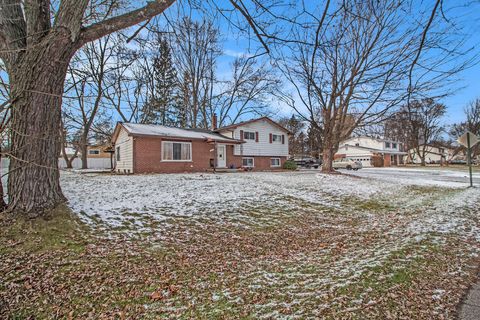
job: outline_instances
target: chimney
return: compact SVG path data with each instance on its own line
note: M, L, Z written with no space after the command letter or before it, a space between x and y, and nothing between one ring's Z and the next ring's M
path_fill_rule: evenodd
M212 130L216 130L217 128L217 115L214 113L212 117Z

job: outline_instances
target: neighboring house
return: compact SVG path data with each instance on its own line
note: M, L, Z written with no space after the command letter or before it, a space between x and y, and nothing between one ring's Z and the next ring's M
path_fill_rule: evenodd
M89 169L112 169L113 165L113 157L112 159L113 148L109 145L89 145L87 148L87 165ZM78 152L76 157L72 163L73 168L78 169L82 167L81 156L81 152ZM68 145L65 149L66 154L70 159L75 153L75 147L72 145ZM62 153L59 158L59 168L66 168L67 165L63 157Z
M439 146L427 145L425 147L425 163L430 164L436 163L437 164L442 164L448 161L452 160L455 155L453 150L449 148ZM420 154L417 154L417 148L413 148L409 150L408 149L408 153L405 157L405 161L408 163L417 164L421 164L421 159ZM424 145L419 145L420 153L422 153L424 149Z
M110 158L113 150L111 146L109 145L90 145L88 146L87 147L87 158Z
M121 173L149 173L200 172L212 169L229 168L248 168L256 170L268 170L281 168L288 155L288 131L267 117L263 117L238 124L212 130L175 128L166 126L126 123L117 123L112 139L115 149L115 171Z
M360 161L364 167L385 167L399 165L404 163L403 159L406 154L407 153L402 151L402 147L401 143L389 140L364 136L353 137L346 140L341 143L337 152L334 158L350 158L356 161Z

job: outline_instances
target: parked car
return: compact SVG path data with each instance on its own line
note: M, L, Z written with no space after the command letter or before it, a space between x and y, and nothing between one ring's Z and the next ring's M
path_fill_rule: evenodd
M450 164L459 165L466 165L467 163L467 161L466 160L458 159L454 159L456 160L452 160L451 159Z
M351 159L347 158L342 158L344 159L338 159L333 161L333 168L336 169L341 169L354 170L356 171L362 168L362 163L359 161L355 161Z
M293 160L297 165L298 167L307 168L313 168L318 169L321 165L322 163L320 159L312 158L310 157L306 158L294 158Z

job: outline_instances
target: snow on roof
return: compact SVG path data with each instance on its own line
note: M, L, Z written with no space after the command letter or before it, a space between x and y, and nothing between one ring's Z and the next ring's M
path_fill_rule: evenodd
M122 123L123 127L131 134L136 135L142 135L157 136L177 138L200 139L209 139L219 141L241 143L241 141L235 139L229 138L218 133L213 132L209 130L201 129L190 129L178 128L160 125L141 124L133 123Z
M350 145L351 144L346 144L341 147L344 147L355 148L367 150L374 152L382 153L395 154L405 155L407 154L406 152L398 151L393 150L379 149L369 147Z

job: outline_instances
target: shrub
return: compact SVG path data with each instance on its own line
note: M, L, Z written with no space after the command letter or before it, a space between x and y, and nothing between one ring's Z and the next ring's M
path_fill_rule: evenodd
M289 160L285 161L285 162L283 166L284 169L289 170L295 170L297 169L297 165L294 161L290 160Z

